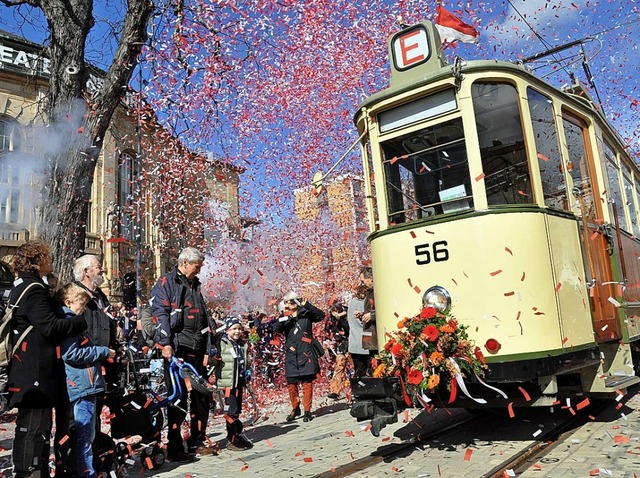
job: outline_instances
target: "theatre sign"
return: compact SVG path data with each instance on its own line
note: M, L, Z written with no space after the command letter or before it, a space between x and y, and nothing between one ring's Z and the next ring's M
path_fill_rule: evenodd
M5 32L0 31L0 71L13 72L23 75L50 78L50 60L43 55L43 50L42 46L15 37ZM87 91L93 93L102 86L104 73L92 66L88 65L89 73L86 86ZM69 73L77 72L77 68L69 66L66 71Z
M13 40L6 34L0 31L0 68L18 73L35 75L45 77L50 77L50 60L42 55L42 48L38 45Z

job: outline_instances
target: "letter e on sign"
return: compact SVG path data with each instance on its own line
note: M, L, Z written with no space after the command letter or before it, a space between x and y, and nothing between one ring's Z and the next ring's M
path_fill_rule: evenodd
M430 50L427 31L423 28L419 27L411 29L405 32L402 32L393 39L393 50L395 67L399 70L405 70L418 65L426 61L430 55Z

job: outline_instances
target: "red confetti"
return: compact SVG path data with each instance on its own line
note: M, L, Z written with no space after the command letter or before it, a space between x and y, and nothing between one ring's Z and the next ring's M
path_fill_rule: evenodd
M470 461L472 456L473 450L469 448L467 448L465 452L464 461Z
M523 387L518 387L518 389L522 394L527 402L531 400L531 398L529 394L527 392Z
M576 405L576 409L579 410L580 410L590 405L590 401L589 398L586 398L580 402Z

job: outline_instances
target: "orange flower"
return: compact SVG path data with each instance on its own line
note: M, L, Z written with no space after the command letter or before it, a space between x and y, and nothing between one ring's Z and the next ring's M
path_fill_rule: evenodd
M390 352L391 354L397 357L399 355L403 352L403 348L402 344L398 343L396 343L391 347Z
M435 325L431 324L429 324L423 329L422 334L426 336L428 340L432 342L436 341L439 335L438 329Z
M427 384L427 389L431 390L435 389L438 385L440 381L440 378L438 374L433 374L429 376Z
M429 360L434 366L438 366L442 361L444 358L444 354L438 351L433 351L435 352L432 352L429 358Z
M420 317L424 319L429 319L435 317L437 312L435 308L431 307L426 307L422 309L420 313Z
M400 329L404 327L405 327L405 319L400 320L397 324L397 328Z
M392 338L384 345L384 349L387 351L390 351L391 347L396 343L394 339Z
M418 386L421 383L423 379L423 375L421 371L413 369L408 373L407 378L407 382L410 384Z
M373 373L373 377L375 378L379 378L383 376L386 368L386 366L385 364L381 364L377 366Z
M443 325L439 328L440 332L447 334L445 333L453 333L456 331L449 325Z

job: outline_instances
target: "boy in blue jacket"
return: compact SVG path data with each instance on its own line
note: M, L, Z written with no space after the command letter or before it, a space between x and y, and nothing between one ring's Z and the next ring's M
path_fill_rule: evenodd
M86 332L63 340L61 347L61 354L64 361L69 399L73 406L75 433L73 447L77 476L82 477L97 477L93 466L92 444L96 434L96 401L97 395L105 391L105 381L102 373L100 360L115 357L115 350L102 346L94 346ZM63 305L65 316L72 317L83 313L90 298L87 292L74 283L69 283L57 292L58 298Z

